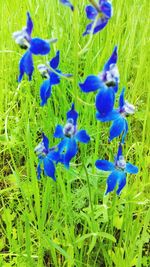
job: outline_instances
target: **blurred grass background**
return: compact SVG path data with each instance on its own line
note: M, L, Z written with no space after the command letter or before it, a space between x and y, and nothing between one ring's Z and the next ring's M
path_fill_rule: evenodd
M146 0L113 0L114 14L105 29L93 37L89 50L79 57L79 53L88 42L89 36L83 38L82 34L88 22L84 10L89 1L74 0L75 9L74 13L57 1L51 0L45 1L41 0L9 1L11 0L0 1L1 15L0 20L0 60L1 64L0 73L0 137L1 215L0 266L28 266L61 266L76 267L89 266L146 267L150 266L149 249L149 230L148 226L150 215L149 209L150 143L150 92L149 88L150 52L149 16L150 12L150 2ZM95 160L99 158L108 158L112 161L117 149L118 139L108 144L109 123L103 124L95 120L94 93L86 94L82 93L77 84L90 74L98 74L117 43L119 48L119 55L118 64L120 75L120 89L126 85L126 98L137 107L136 115L128 118L129 126L129 132L124 150L127 160L138 166L140 171L138 175L128 176L127 183L120 197L116 197L115 192L104 198L107 174L97 171L94 166ZM65 170L60 164L57 168L57 183L43 176L40 182L36 179L36 169L37 159L34 153L34 148L40 140L40 135L42 131L49 137L51 144L57 143L52 137L56 123L65 124L66 114L70 106L73 100L79 113L79 127L87 130L91 137L91 142L87 145L80 145L80 150L69 171ZM17 46L12 38L12 32L22 29L26 22L26 11L30 12L34 25L33 37L38 36L44 39L52 38L58 38L58 42L52 45L50 54L44 57L34 56L35 70L31 84L25 77L21 84L17 84L18 63L24 52ZM44 108L40 108L39 90L42 80L36 66L53 57L58 48L60 52L60 67L63 72L75 74L73 81L62 80L59 86L53 88L52 96ZM92 214L89 204L89 193L83 162L87 168L94 211Z

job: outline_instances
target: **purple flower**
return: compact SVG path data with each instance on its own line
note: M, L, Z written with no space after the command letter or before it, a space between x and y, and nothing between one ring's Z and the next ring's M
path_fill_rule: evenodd
M50 40L44 40L40 38L37 37L33 38L31 36L33 28L33 23L30 15L28 11L27 14L27 20L26 27L25 27L20 31L14 32L13 34L13 38L14 38L16 43L23 49L27 49L27 51L22 57L20 61L19 66L20 74L18 78L18 82L20 82L22 79L24 74L26 73L29 79L29 81L31 80L34 69L33 63L32 54L37 55L45 55L49 53L50 51Z
M115 189L116 185L117 187L117 191L115 192L119 195L126 184L126 177L127 173L132 174L137 174L138 172L138 167L135 166L130 163L125 161L124 157L122 154L122 146L123 145L119 144L118 152L116 157L115 158L114 163L111 162L107 160L97 160L95 164L98 169L111 172L107 179L107 189L105 194L107 194Z
M128 131L128 123L126 119L126 116L134 114L135 110L135 107L127 101L126 102L124 98L125 88L123 88L120 95L119 101L119 105L118 109L114 109L109 113L105 116L104 114L104 116L98 112L96 114L96 118L102 122L113 121L112 125L110 129L109 140L110 141L119 136L122 134L121 143L123 144Z
M85 80L84 83L80 83L79 85L82 91L86 93L87 93L98 90L96 97L95 103L97 111L103 116L105 116L110 112L111 112L114 106L115 98L115 93L117 92L118 88L119 78L119 74L117 66L118 53L117 52L117 46L115 46L115 47L112 54L109 59L106 63L104 67L102 72L98 75L97 76L93 75L89 75Z
M77 153L78 149L77 142L87 143L90 141L90 137L89 136L86 132L85 130L78 130L77 126L77 122L78 114L75 109L74 104L72 104L71 111L70 109L67 113L67 121L64 127L60 125L57 125L55 130L54 137L57 138L62 138L62 139L58 146L59 151L60 155L61 163L63 163L67 169L69 166L71 160Z
M42 140L35 149L35 151L38 157L39 161L37 168L37 176L39 180L41 178L42 168L40 167L43 167L44 172L45 176L49 176L50 177L55 181L56 181L55 172L55 162L56 164L59 160L59 154L57 146L50 148L49 147L49 141L47 137L46 137L44 133L42 135Z
M52 90L52 86L56 85L60 83L60 77L70 77L73 75L69 74L64 74L58 69L60 58L60 53L61 52L57 51L55 56L49 63L48 61L48 65L42 64L38 65L38 69L40 72L43 78L46 78L41 86L40 90L41 106L44 106L47 102L48 98L50 98Z
M97 4L95 0L91 0L93 1L89 1L93 4L91 5L86 6L86 10L85 8L87 18L92 21L91 23L87 25L85 32L83 33L83 37L84 36L91 33L91 32L94 34L102 30L107 24L109 20L112 16L113 11L112 9L112 5L109 1L105 0L99 0Z

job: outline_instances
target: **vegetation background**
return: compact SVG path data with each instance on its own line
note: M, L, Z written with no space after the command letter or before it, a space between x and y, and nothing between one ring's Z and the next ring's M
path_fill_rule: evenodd
M149 18L150 10L150 0L113 0L114 14L106 28L92 38L87 52L79 56L80 52L87 43L90 37L81 37L88 22L84 10L89 1L74 0L75 12L53 0L26 0L22 1L0 0L1 19L0 40L0 148L1 152L0 156L1 214L0 266L5 267L17 266L21 267L36 266L60 266L95 267L104 266L131 267L150 266L149 228L148 227L150 215L149 205L150 147L150 92L149 88L150 44L150 22ZM119 56L118 65L120 73L120 89L126 85L126 98L138 108L136 114L129 118L129 132L124 150L127 160L138 166L140 171L138 175L129 175L126 186L118 198L114 192L104 197L107 174L96 170L94 166L95 160L100 158L112 160L117 149L118 139L108 144L109 123L101 123L95 120L94 93L86 94L82 93L77 84L90 74L96 74L102 70L104 64L111 54L116 43L119 47ZM32 82L28 82L26 78L19 84L17 83L18 63L24 52L17 46L12 38L12 33L22 28L26 24L26 11L31 14L34 24L33 36L38 36L46 39L54 37L58 38L58 42L52 45L50 54L45 57L34 57L35 66L53 57L58 48L61 54L61 70L65 73L73 73L74 77L71 81L61 79L61 84L53 89L52 96L44 108L40 107L39 90L42 79L36 68L34 73ZM56 123L65 124L66 114L71 105L73 100L79 113L79 127L87 130L91 137L91 142L87 145L80 145L79 153L68 171L60 164L57 168L57 180L56 184L50 178L44 177L39 182L36 177L36 168L37 160L34 149L40 140L42 130L49 137L51 144L56 142L52 137Z

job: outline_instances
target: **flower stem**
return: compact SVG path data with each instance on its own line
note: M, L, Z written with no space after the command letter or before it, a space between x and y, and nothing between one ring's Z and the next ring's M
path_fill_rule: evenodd
M98 12L100 12L100 9L96 1L94 0L89 0L90 3L95 7Z
M90 36L88 41L84 47L83 48L78 54L80 56L88 51L88 47L90 46L91 42L92 42L94 29L98 20L99 16L99 14L98 14L94 21L94 23L93 23L91 31L89 35Z

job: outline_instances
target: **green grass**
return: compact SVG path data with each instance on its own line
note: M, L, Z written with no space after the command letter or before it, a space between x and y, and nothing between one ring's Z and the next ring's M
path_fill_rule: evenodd
M51 0L45 1L41 0L9 1L11 0L0 1L1 11L0 57L1 62L0 75L0 124L1 130L0 135L1 153L0 157L1 195L1 215L0 266L5 267L17 266L22 267L37 266L100 267L115 267L150 267L148 227L150 216L149 204L150 150L150 92L149 87L150 45L149 24L150 4L149 0L113 0L114 15L105 29L93 37L85 54L78 55L87 43L90 36L82 37L87 21L83 10L88 1L73 0L77 10L73 13L57 1ZM139 167L139 175L128 175L126 186L118 198L114 192L104 197L107 174L96 170L94 164L96 159L109 157L112 161L117 148L118 140L114 140L110 145L107 140L109 128L109 124L103 124L95 120L94 93L85 95L78 87L78 82L83 80L89 74L97 74L111 53L115 44L119 45L119 59L118 64L120 75L120 89L126 85L126 98L138 108L136 114L128 119L130 127L124 151L126 158ZM26 24L26 10L30 11L34 24L34 36L45 38L58 37L58 42L53 45L49 56L43 57L34 57L35 66L54 56L57 49L61 50L61 70L65 73L74 73L73 81L62 79L60 85L53 88L52 96L44 108L40 108L39 89L42 80L36 68L33 77L33 81L29 83L26 78L19 85L16 80L18 73L18 63L23 52L12 39L12 33ZM57 183L46 177L38 181L36 177L36 168L37 160L34 150L39 141L39 137L42 130L49 137L51 144L56 142L52 137L56 123L64 124L66 113L74 100L79 113L79 127L87 130L91 137L91 142L87 145L80 145L80 151L68 171L60 164L57 168Z

